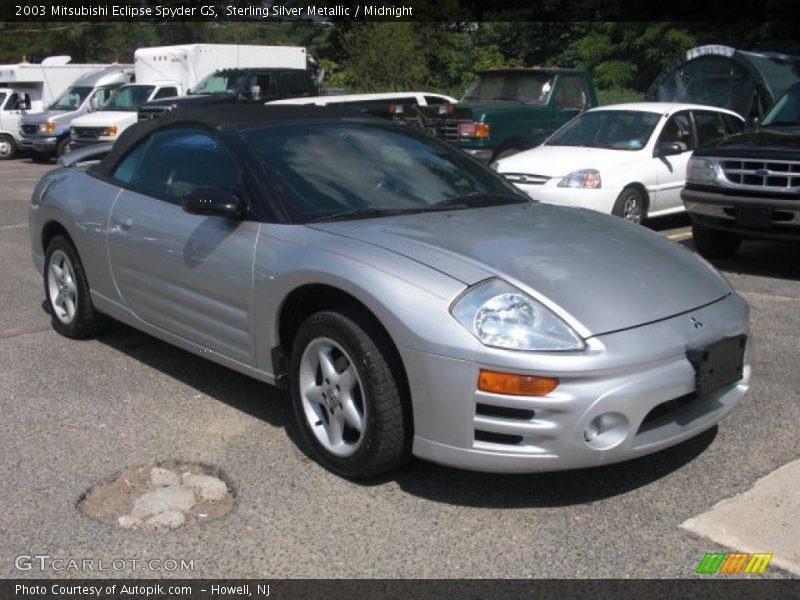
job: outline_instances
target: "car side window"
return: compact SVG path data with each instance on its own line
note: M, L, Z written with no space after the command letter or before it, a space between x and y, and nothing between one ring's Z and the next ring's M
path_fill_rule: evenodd
M153 99L154 100L178 96L178 92L176 87L168 86L169 87L164 87L158 90Z
M694 114L697 137L697 145L702 146L710 143L727 135L726 126L721 113L699 111L695 111Z
M122 183L130 184L143 155L144 151L147 146L147 142L140 144L125 157L117 166L112 174L112 178Z
M427 95L424 97L427 105L432 105L447 104L448 100L442 97L432 96Z
M727 133L732 135L733 134L741 133L744 128L744 122L741 120L731 115L727 114L723 114L723 119L725 123Z
M278 89L276 80L273 74L264 73L254 75L249 79L248 84L244 91L246 94L250 94L252 88L256 86L260 87L260 94L262 99L278 98Z
M588 105L588 95L584 81L582 77L562 75L559 80L554 100L555 105L559 108L566 109L585 109Z
M672 116L665 125L659 137L658 144L669 143L675 143L680 146L682 152L693 150L695 146L692 131L691 121L688 113L679 113Z
M19 97L17 93L12 93L9 97L5 110L11 111L14 110L19 110ZM2 101L0 101L0 104L2 104Z
M140 160L133 168L133 173L128 181L131 186L143 193L163 198L178 204L186 194L202 188L222 188L241 192L242 186L242 174L238 164L225 147L212 135L202 130L190 128L179 128L160 132L153 135ZM135 162L134 151L128 158ZM124 160L118 170L124 166Z
M116 88L100 88L95 91L94 96L96 100L98 106L103 106L113 94L116 90Z

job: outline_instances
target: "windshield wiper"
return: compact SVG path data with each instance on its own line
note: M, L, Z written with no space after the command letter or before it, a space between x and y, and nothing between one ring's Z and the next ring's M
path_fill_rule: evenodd
M525 203L530 201L526 198L510 194L482 193L474 193L450 198L448 198L437 202L432 205L432 209L453 208L470 208L496 206L508 204Z
M307 224L314 223L330 222L363 219L392 216L417 213L425 211L425 207L418 207L414 208L405 208L379 209L373 208L344 211L328 215L317 217L306 221Z

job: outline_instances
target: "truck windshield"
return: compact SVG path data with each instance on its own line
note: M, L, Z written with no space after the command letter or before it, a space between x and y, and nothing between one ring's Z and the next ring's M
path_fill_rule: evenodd
M555 133L544 144L548 146L570 146L589 147L633 151L642 149L648 142L661 117L658 113L624 110L595 110L584 113L571 121Z
M762 127L790 126L800 126L800 85L794 85L788 92L781 97L763 119L762 123Z
M93 88L88 86L81 86L79 87L72 87L68 89L51 104L48 108L48 110L74 110L80 107L92 91Z
M468 101L501 101L543 104L547 102L552 86L552 76L546 73L529 73L499 72L497 73L484 73L479 75L467 91L463 100Z
M189 93L193 95L208 94L220 94L229 93L235 90L240 84L246 75L246 73L240 70L227 70L214 73L201 80Z
M148 100L155 87L151 85L128 85L119 88L103 106L100 110L109 111L134 111L142 104Z

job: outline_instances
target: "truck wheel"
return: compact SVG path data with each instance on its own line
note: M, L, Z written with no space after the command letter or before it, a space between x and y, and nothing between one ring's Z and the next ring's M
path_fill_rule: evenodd
M4 133L3 135L0 135L0 160L8 160L12 159L16 156L17 150L16 143L13 137Z
M71 241L65 237L57 235L50 242L46 250L44 268L44 284L47 307L52 317L53 328L64 336L77 339L88 337L98 332L104 324L104 318L94 308L90 295L89 285L78 253Z
M50 160L50 156L46 154L40 152L34 151L30 151L30 156L31 160L35 163L48 163Z
M60 157L69 151L70 138L66 137L58 142L56 148L56 157Z
M705 257L715 259L727 258L733 256L739 248L742 240L734 234L727 232L708 228L692 223L692 234L695 247L700 254Z
M644 199L642 193L634 187L629 187L624 189L619 195L612 210L612 214L632 223L641 224L646 217L646 208Z
M393 354L390 343L376 327L353 311L341 309L316 313L302 324L293 343L290 372L292 396L295 416L304 441L318 462L333 472L346 477L361 478L383 473L401 464L410 457L410 408L404 397L391 364Z

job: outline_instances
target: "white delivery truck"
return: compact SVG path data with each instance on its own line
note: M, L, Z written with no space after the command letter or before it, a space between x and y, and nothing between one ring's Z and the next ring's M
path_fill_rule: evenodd
M289 64L298 65L304 70L306 65L305 51L297 52L296 48L213 44L191 44L137 49L134 55L135 83L121 87L103 107L72 121L70 150L98 143L114 142L123 131L137 121L137 111L141 105L147 102L184 96L201 81L216 72L253 66L266 66L276 62L284 66Z
M25 62L14 64L0 65L0 160L6 160L14 157L21 142L20 123L23 111L27 108L30 112L41 112L66 90L77 79L87 74L106 68L106 64L72 64L70 56L52 56L37 64Z

